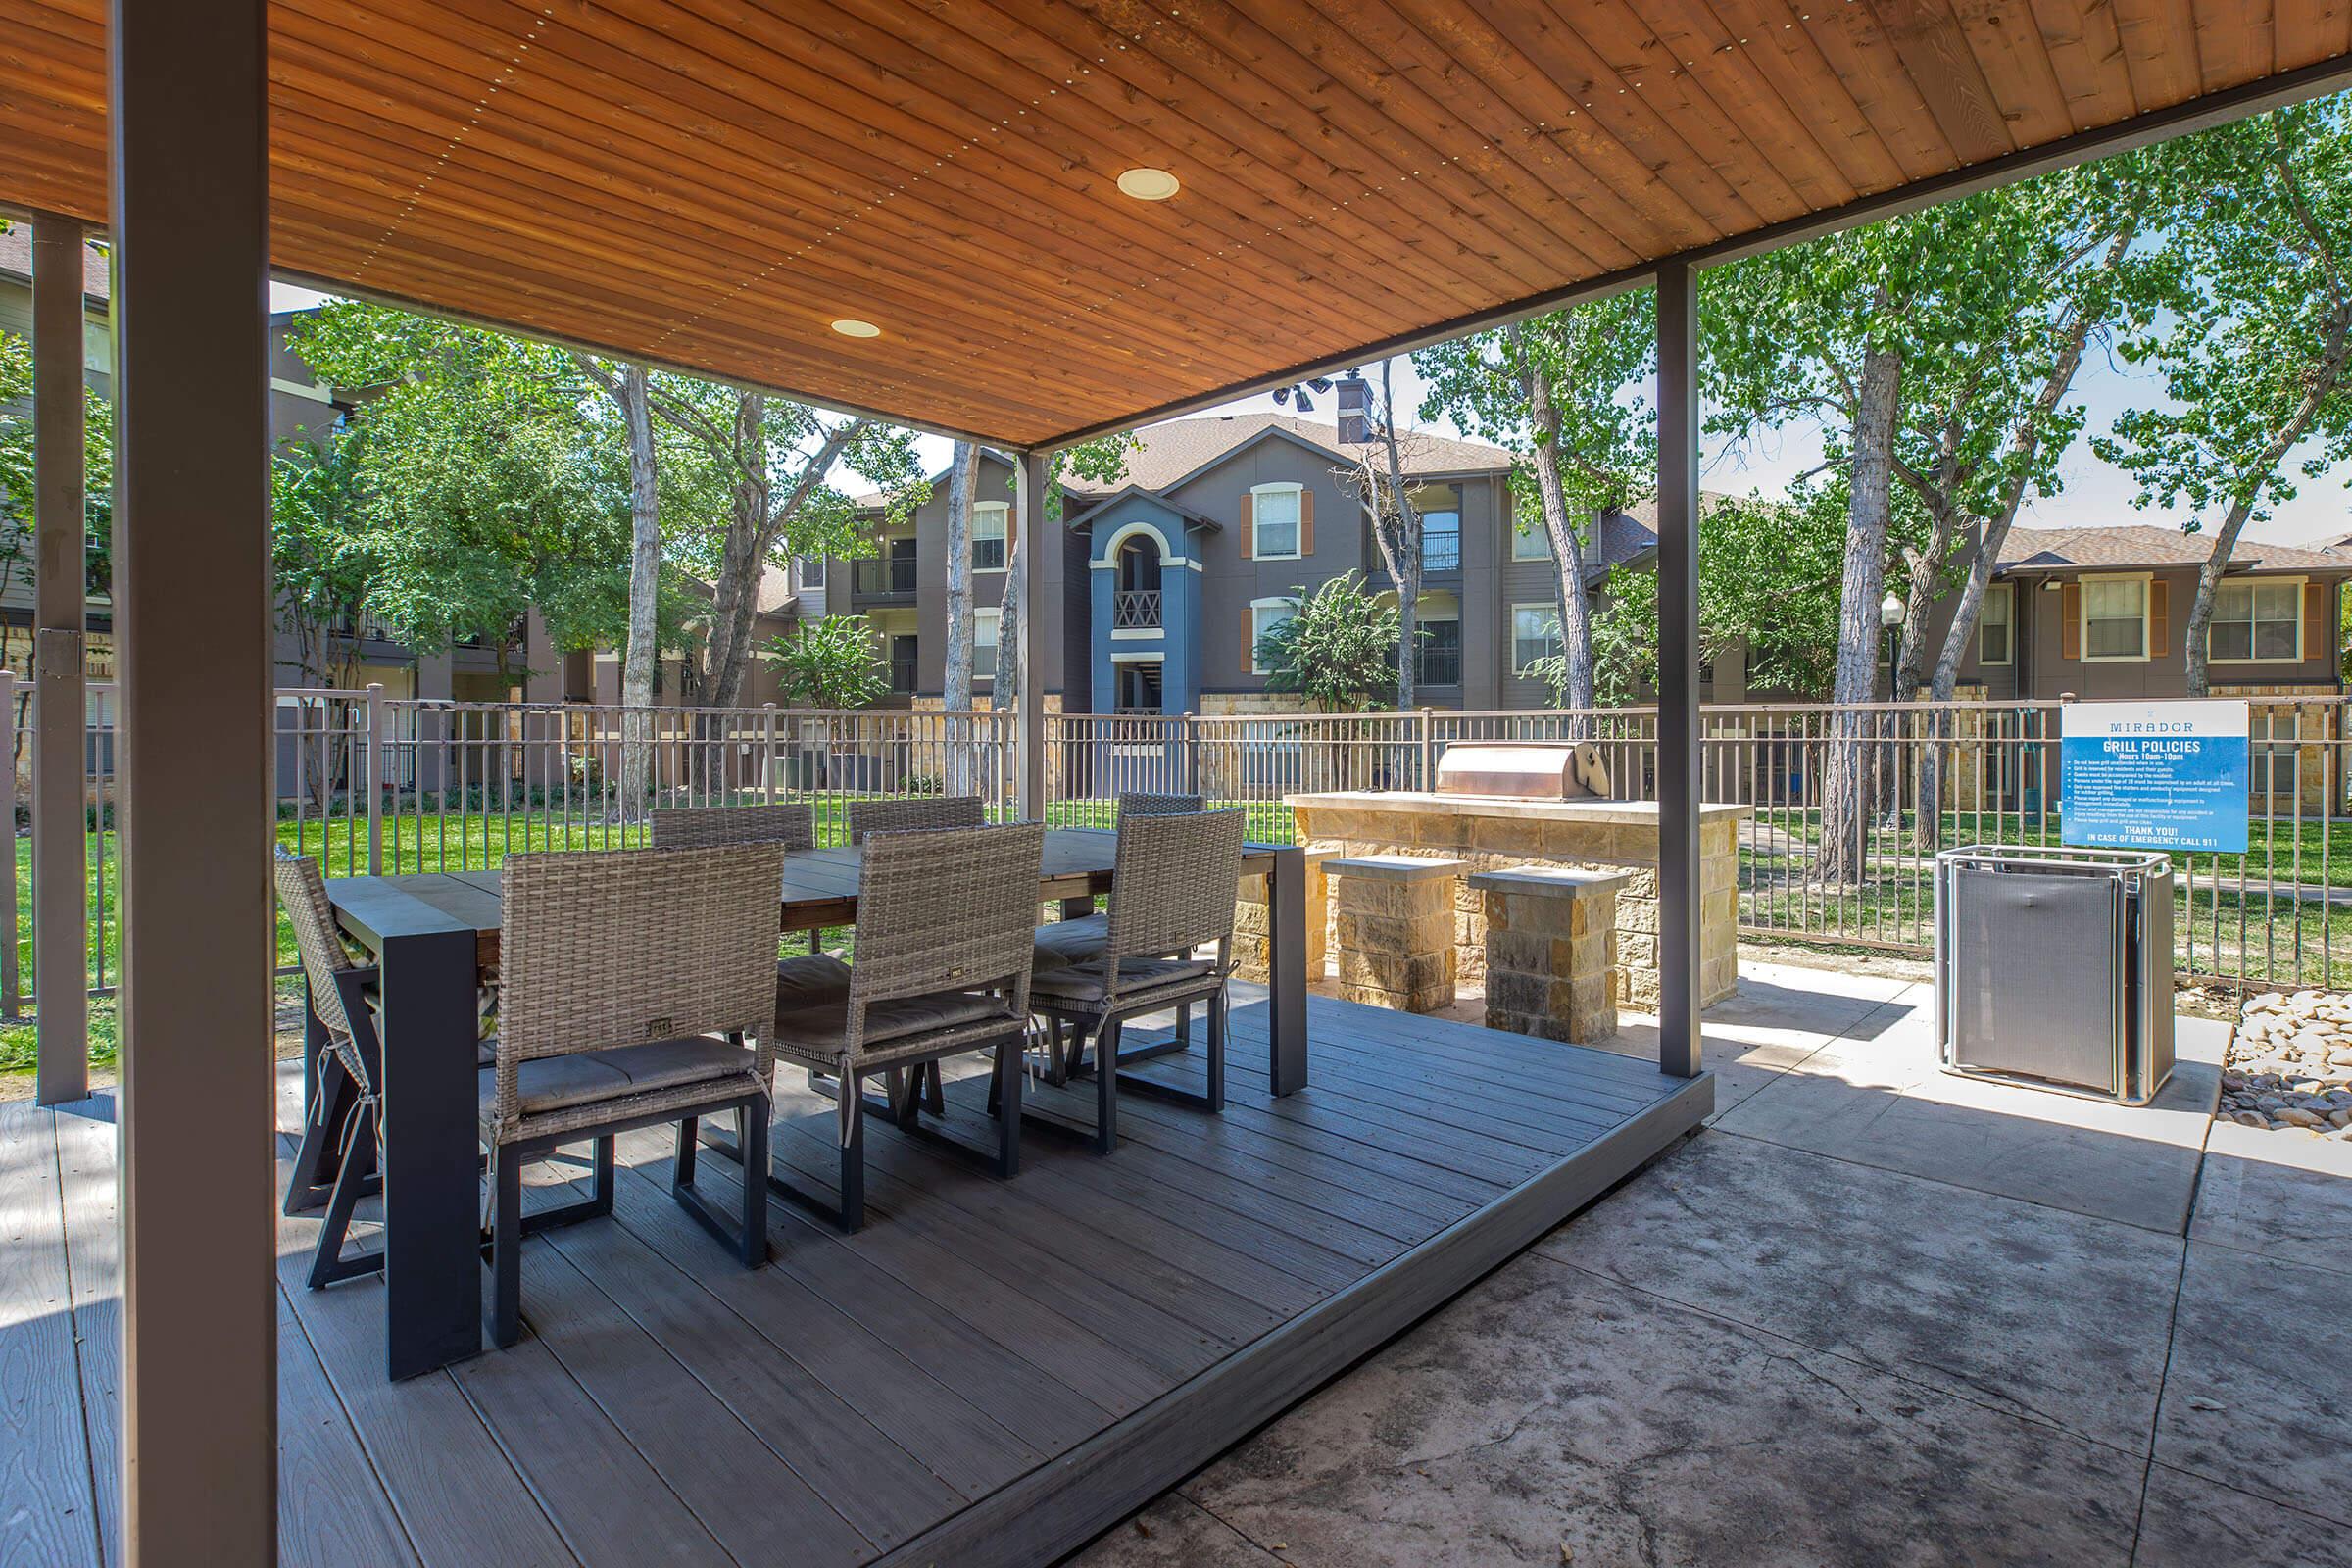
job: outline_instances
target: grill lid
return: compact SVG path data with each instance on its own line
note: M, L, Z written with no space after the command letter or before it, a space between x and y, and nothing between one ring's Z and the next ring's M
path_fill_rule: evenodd
M1599 750L1590 743L1493 742L1450 742L1439 760L1436 792L1442 795L1470 795L1541 800L1608 797L1612 790L1607 765Z

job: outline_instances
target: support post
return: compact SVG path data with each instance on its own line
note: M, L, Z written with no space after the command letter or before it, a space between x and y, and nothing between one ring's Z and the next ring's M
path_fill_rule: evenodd
M87 866L84 817L85 440L82 227L75 220L42 214L34 222L32 234L35 477L34 676L35 695L31 796L37 1101L47 1106L87 1096Z
M122 1054L121 1186L125 1564L276 1561L275 1234L269 803L271 649L267 327L268 200L265 0L112 0L109 31L114 304L118 333L114 610L118 641Z
M0 732L7 742L0 749L6 756L0 762L0 826L7 830L0 833L0 886L13 888L17 885L18 848L15 827L18 802L15 750L19 680L12 671L0 670ZM19 1019L24 999L18 945L20 915L13 899L0 906L6 920L0 926L0 1018Z
M1661 1069L1687 1078L1699 1073L1703 886L1700 851L1700 764L1698 559L1698 468L1699 406L1695 272L1688 264L1668 262L1655 278L1658 344L1658 547L1659 662L1657 738L1658 861Z
M370 682L366 689L367 758L366 775L368 781L368 875L383 875L383 820L385 762L389 753L388 718L382 682Z
M1046 807L1044 718L1042 568L1041 563L1049 542L1045 533L1045 507L1050 459L1043 451L1020 453L1016 493L1017 526L1021 540L1020 612L1016 631L1020 680L1016 703L1016 790L1020 820L1042 820Z

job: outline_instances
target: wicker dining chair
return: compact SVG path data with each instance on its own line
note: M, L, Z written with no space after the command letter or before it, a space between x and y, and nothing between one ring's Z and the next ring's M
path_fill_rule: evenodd
M651 847L656 849L696 848L773 843L789 852L814 849L813 808L806 802L737 806L659 808L651 812ZM808 931L809 954L778 962L778 1009L846 992L849 966L822 952L822 931Z
M1097 1091L1096 1150L1107 1154L1116 1145L1116 1096L1121 1087L1220 1111L1223 1107L1235 893L1246 831L1245 812L1238 808L1177 815L1142 815L1121 821L1104 941L1100 952L1081 961L1053 962L1039 954L1029 1004L1058 1035L1068 1032L1067 1067L1079 1071L1091 1036ZM1130 1018L1196 1003L1204 1004L1207 1014L1206 1090L1199 1095L1119 1072L1121 1026ZM1199 948L1214 943L1214 959L1193 957Z
M482 1072L478 1108L481 1141L492 1154L493 1339L510 1346L519 1333L519 1245L524 1232L612 1212L613 1141L622 1132L669 1122L679 1127L671 1193L687 1211L755 1268L766 1258L766 1188L749 1181L734 1225L693 1186L699 1117L733 1112L754 1168L765 1161L772 1054L776 912L784 851L776 844L716 848L521 854L504 861L501 953L505 991L494 1066ZM522 1216L520 1176L524 1163L581 1141L595 1145L593 1197L559 1209Z
M1072 902L1090 912L1072 915L1037 928L1038 963L1041 968L1099 959L1107 939L1107 913L1091 910L1092 899ZM1203 809L1203 797L1196 794L1121 791L1116 798L1117 816L1120 821L1147 815L1189 814ZM1191 1005L1185 1003L1177 1007L1177 1025L1167 1048L1171 1052L1189 1051L1191 1039ZM1048 1079L1057 1086L1065 1080L1069 1064L1057 1041L1048 1054Z
M277 897L293 930L314 1013L325 1036L312 1062L304 1130L284 1206L290 1215L325 1204L326 1212L315 1244L308 1283L313 1290L382 1269L381 1248L364 1248L347 1257L344 1249L357 1200L381 1190L377 1164L382 1134L380 1040L365 991L378 971L354 963L337 931L318 860L279 850L272 865Z
M847 811L851 844L861 844L870 833L968 828L981 827L985 819L984 803L979 796L918 796L894 799L855 800L848 803Z
M839 1108L840 1172L837 1204L774 1176L774 1186L849 1233L863 1221L863 1125L869 1110L966 1156L986 1159L997 1175L1009 1178L1018 1171L1020 1110L1034 919L1045 831L1041 822L875 834L864 842L858 906L858 945L850 991L843 1000L783 1013L775 1021L776 1054L832 1078ZM862 1080L921 1071L948 1057L993 1049L996 1053L991 1100L1000 1120L995 1150L978 1152L922 1123L922 1097L895 1094L889 1102L868 1102ZM746 1174L763 1168L759 1157L746 1151Z
M651 847L656 849L700 848L756 843L777 843L789 851L814 848L813 808L805 803L658 808L651 812Z
M1116 796L1116 810L1121 820L1134 816L1195 813L1203 809L1204 801L1201 795L1123 791Z

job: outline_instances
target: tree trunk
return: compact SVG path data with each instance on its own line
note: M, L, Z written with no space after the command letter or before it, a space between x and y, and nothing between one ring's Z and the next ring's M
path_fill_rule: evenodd
M1374 532L1398 600L1397 709L1408 711L1415 706L1417 682L1417 604L1423 575L1421 518L1405 487L1394 401L1393 361L1384 359L1381 366L1382 402L1379 433L1386 472L1373 475L1370 487L1374 503Z
M2342 381L2352 351L2352 318L2339 311L2330 323L2320 361L2314 366L2304 393L2291 416L2273 436L2247 473L2250 479L2217 530L2213 551L2199 571L2197 590L2183 634L2187 695L2200 698L2208 695L2208 631L2216 592L2264 481L2311 427L2320 411Z
M1535 436L1532 464L1537 479L1541 513L1555 566L1555 586L1566 677L1562 699L1578 715L1570 723L1571 738L1585 738L1595 703L1591 606L1585 579L1582 546L1568 513L1557 449L1560 425L1547 369L1523 354L1519 330L1513 326L1505 337L1516 360Z
M623 822L638 819L646 808L652 786L651 716L658 633L658 605L661 559L656 460L651 421L648 370L639 364L623 368L618 402L627 427L631 487L632 545L628 625L622 671L623 734L621 808Z
M992 707L999 711L1009 711L1017 702L1026 672L1021 668L1019 623L1023 609L1021 594L1024 550L1028 549L1028 529L1015 527L1006 562L1006 570L1001 605L997 673L993 682Z
M946 536L946 606L947 637L942 705L949 714L968 713L973 705L972 670L974 627L971 564L971 518L978 479L978 447L970 442L957 442L953 450ZM952 717L946 720L944 772L950 794L969 794L964 723Z
M807 500L822 483L844 451L863 431L865 420L850 420L833 429L779 499L770 478L763 394L746 392L738 400L733 445L739 467L728 527L721 547L720 569L713 586L713 608L703 666L703 688L711 707L741 707L743 686L750 668L760 585L778 542Z
M1821 786L1821 827L1815 861L1818 879L1835 885L1858 881L1862 868L1862 835L1867 813L1866 744L1859 706L1874 698L1886 548L1889 514L1892 445L1901 374L1900 356L1892 350L1873 349L1865 352L1853 427L1848 533L1841 574L1840 634Z

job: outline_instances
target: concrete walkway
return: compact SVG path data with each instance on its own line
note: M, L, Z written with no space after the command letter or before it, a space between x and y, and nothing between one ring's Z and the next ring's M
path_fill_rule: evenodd
M1946 1078L1935 1071L1925 985L1808 969L1743 964L1740 998L1707 1014L1706 1063L1721 1075L1714 1124L1330 1388L1225 1455L1075 1559L1087 1568L1542 1564L1810 1568L1844 1564L2343 1565L2352 1552L2352 1148L2210 1123L2222 1041L2217 1026L2187 1027L2184 1064L2159 1105L2140 1111Z

